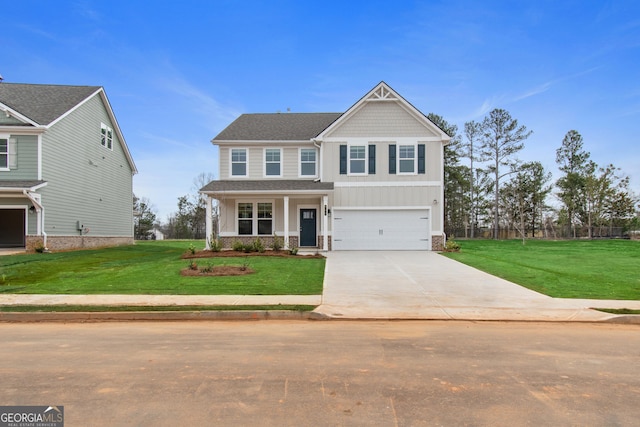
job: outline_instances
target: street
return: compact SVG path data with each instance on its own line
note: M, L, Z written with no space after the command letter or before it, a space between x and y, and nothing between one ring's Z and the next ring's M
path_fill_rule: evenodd
M65 426L202 426L206 425L315 426L375 425L380 426L571 426L633 426L640 420L640 329L639 325L544 323L423 321L230 321L0 324L0 379L0 405L64 405Z

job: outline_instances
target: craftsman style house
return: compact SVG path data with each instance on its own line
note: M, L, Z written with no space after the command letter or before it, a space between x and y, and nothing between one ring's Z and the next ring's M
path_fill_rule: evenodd
M66 86L0 83L0 248L35 248L64 249L133 243L133 210L132 177L137 171L103 88L95 86Z
M444 245L443 208L443 151L450 138L425 116L385 83L381 82L344 113L308 113L242 114L211 141L219 147L220 179L211 182L200 190L207 198L207 241L218 237L225 247L231 247L235 240L247 242L260 238L269 246L275 236L282 238L286 247L314 248L318 250L438 250ZM212 212L214 201L219 210L217 229L213 230Z

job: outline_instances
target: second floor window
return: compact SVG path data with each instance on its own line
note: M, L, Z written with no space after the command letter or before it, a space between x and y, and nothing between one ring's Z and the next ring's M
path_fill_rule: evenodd
M366 174L366 146L362 145L353 145L349 147L349 174Z
M316 176L316 149L300 149L300 176Z
M113 149L113 132L112 128L103 123L101 123L101 144L102 146L111 150Z
M415 173L415 158L416 160L415 151L415 145L399 145L398 150L398 169L399 173Z
M9 163L9 148L8 139L0 139L0 169L8 169Z
M265 149L265 176L281 176L281 149Z
M247 176L247 153L246 149L231 149L231 176Z

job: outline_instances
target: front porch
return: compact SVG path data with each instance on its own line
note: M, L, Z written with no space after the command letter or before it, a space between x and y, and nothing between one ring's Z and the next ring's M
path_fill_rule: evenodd
M266 248L273 246L274 238L282 239L283 248L315 249L322 251L330 250L329 226L330 196L333 191L333 183L325 183L313 181L289 180L239 181L213 181L201 189L201 193L207 196L207 220L206 224L207 248L214 239L220 239L223 248L232 248L235 242L249 244L259 238Z

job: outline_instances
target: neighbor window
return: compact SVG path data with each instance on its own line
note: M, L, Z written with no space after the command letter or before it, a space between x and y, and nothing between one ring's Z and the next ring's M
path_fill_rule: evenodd
M272 235L272 203L257 203L258 221L258 235Z
M113 132L112 128L103 123L101 123L101 144L102 146L111 150L113 149Z
M253 235L253 203L238 203L238 234L243 235Z
M9 161L9 146L8 139L0 139L0 169L8 169Z
M247 149L231 149L231 176L247 176Z
M354 146L349 146L349 174L366 174L366 146L362 145Z
M300 176L316 176L316 149L300 149Z
M281 176L281 149L265 149L265 176Z
M415 173L415 158L416 160L415 151L415 145L399 145L398 150L398 169L399 173Z

